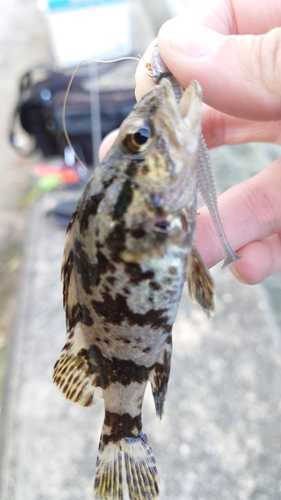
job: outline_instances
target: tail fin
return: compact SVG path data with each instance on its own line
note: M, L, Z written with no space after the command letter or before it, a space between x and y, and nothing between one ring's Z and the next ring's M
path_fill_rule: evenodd
M95 482L95 500L156 500L159 496L158 475L154 456L144 433L141 432L137 438L123 438L117 442L109 442L105 445L102 435L100 441Z

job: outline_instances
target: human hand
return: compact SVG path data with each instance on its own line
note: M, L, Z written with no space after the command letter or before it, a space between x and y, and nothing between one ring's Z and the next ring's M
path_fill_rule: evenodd
M280 83L281 63L281 21L281 3L277 1L264 2L263 0L234 0L230 2L225 0L201 17L200 24L195 24L196 19L192 18L191 14L170 20L161 28L158 38L159 50L166 64L184 88L194 79L199 81L203 89L204 102L208 105L203 107L202 124L203 132L209 148L223 144L235 144L253 141L266 141L281 144L281 87ZM248 283L257 283L269 275L281 269L281 159L278 160L254 177L232 188L219 197L219 210L225 230L231 245L244 258L232 266L233 271L239 279ZM200 212L197 223L197 246L206 263L211 266L222 259L223 255L218 236L215 231L207 211L204 207ZM140 63L137 73L137 87L136 91L138 99L154 85L146 74L144 64ZM144 60L150 60L151 47L144 56Z
M277 28L281 21L281 4L277 1L263 2L263 0L233 0L231 4L225 0L199 20L201 24L195 25L195 18L185 16L168 21L160 30L158 38L159 49L166 64L184 88L194 79L199 81L203 89L204 103L202 118L202 129L209 148L223 144L235 144L253 141L267 141L281 144L281 87L278 77L281 71L281 28ZM230 189L219 197L219 210L223 224L231 246L244 258L231 266L236 277L242 281L251 284L260 282L267 276L281 269L281 158L254 177ZM209 268L222 259L223 253L219 239L207 210L202 208L197 221L197 247ZM137 82L136 93L138 99L154 85L146 73L143 61L138 68L136 78ZM144 61L150 61L151 45L144 57Z

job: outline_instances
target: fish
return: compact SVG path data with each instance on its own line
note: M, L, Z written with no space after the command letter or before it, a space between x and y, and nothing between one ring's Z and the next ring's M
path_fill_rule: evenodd
M224 260L222 268L225 268L241 259L241 256L234 251L230 245L224 230L218 210L216 186L210 156L203 134L201 132L199 139L197 165L197 181L198 189L207 207L224 251ZM170 71L163 60L159 50L157 41L153 47L151 63L146 63L147 73L157 85L164 78L169 80L172 85L177 102L179 102L183 94L183 89L181 85Z
M99 397L103 397L105 413L98 450L93 497L97 500L153 500L159 498L159 478L154 455L142 427L142 406L146 386L150 383L157 417L162 419L170 372L172 349L172 331L184 284L187 280L190 297L211 317L214 309L214 283L209 271L195 247L195 238L197 207L197 160L200 135L202 92L199 84L194 81L187 87L178 104L170 80L162 79L157 86L137 103L122 124L117 138L101 164L95 169L82 194L68 226L62 267L63 297L66 320L67 340L54 367L53 380L67 399L86 407L94 405Z

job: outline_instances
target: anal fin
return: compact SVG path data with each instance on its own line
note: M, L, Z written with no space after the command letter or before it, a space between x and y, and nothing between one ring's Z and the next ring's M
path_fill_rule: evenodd
M169 338L169 342L166 343L161 356L160 357L149 377L150 379L155 406L157 416L161 419L163 414L165 398L166 396L168 384L170 373L171 364L172 348L172 341L170 336Z
M213 279L209 271L197 250L193 248L189 257L188 262L187 277L188 287L190 298L201 306L209 318L211 317L214 311L214 291L215 287Z

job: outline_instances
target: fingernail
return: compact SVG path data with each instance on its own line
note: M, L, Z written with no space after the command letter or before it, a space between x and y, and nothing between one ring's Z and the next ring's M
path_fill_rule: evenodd
M246 281L238 274L233 265L231 265L230 264L229 269L235 278L242 283L246 284Z
M189 24L177 18L167 22L162 29L161 35L170 42L174 51L182 53L191 57L204 57L213 55L224 42L226 38L225 36L202 25L198 24Z

